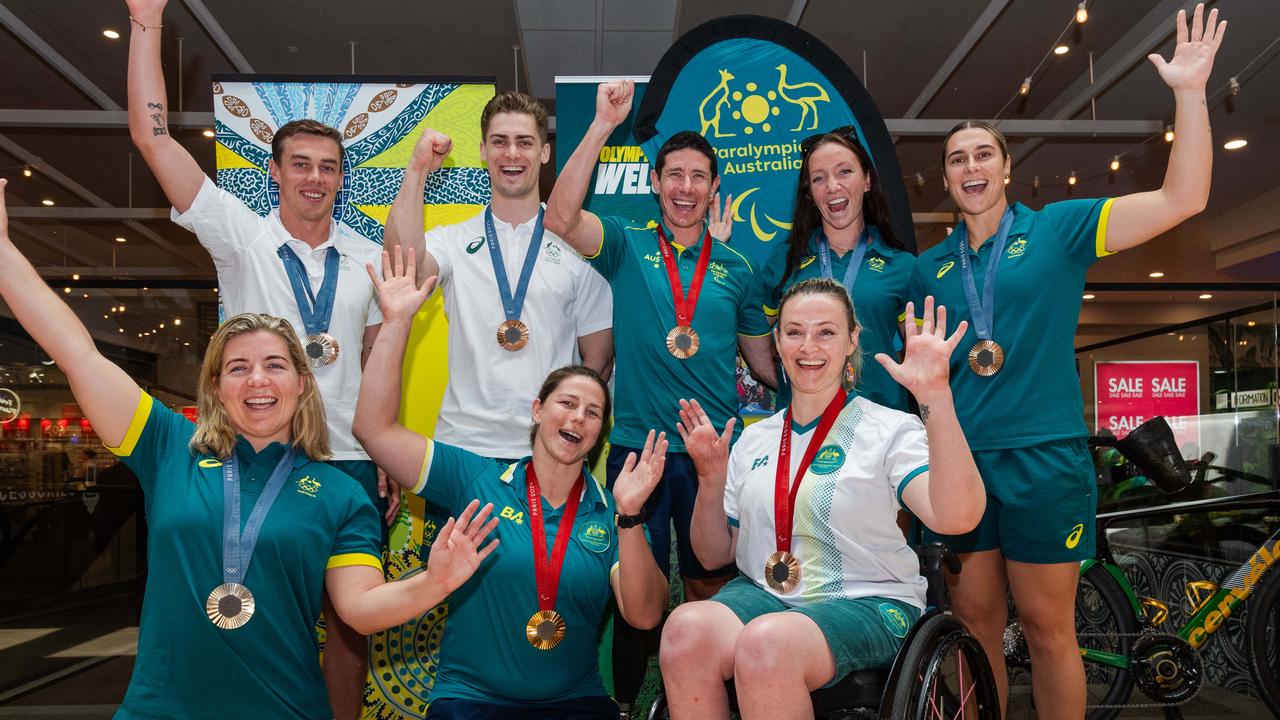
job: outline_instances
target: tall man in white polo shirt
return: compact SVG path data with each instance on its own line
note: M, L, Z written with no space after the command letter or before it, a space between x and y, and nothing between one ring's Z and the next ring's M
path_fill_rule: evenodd
M128 0L132 25L128 70L129 121L131 136L173 206L173 221L193 232L213 257L226 313L257 312L289 319L307 348L326 411L333 465L359 481L377 507L390 516L374 465L352 435L351 427L361 379L364 353L371 347L382 320L374 288L364 268L367 261L380 268L380 247L342 230L332 218L335 197L342 184L343 149L338 131L310 119L283 125L274 135L270 172L280 189L279 209L263 218L212 183L186 149L168 134L165 89L160 53L163 0ZM367 638L341 623L326 595L327 638L324 671L334 717L345 720L360 716L368 652Z
M548 373L576 360L607 376L612 362L612 298L607 283L554 234L543 231L539 187L540 169L550 159L546 110L536 99L519 92L502 92L488 102L481 115L481 156L486 164L492 190L491 204L481 213L465 222L434 228L424 236L424 189L428 174L441 168L452 147L451 138L431 129L425 130L413 153L387 223L384 243L388 250L397 245L414 247L419 261L418 278L438 275L449 325L449 376L434 439L502 460L515 460L530 453L527 425L531 403Z

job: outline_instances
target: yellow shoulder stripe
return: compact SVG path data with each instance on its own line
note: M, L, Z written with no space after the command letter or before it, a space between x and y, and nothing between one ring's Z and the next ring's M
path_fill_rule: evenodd
M331 569L340 567L357 566L367 566L382 571L382 565L379 558L366 553L345 553L332 556L326 564L326 569Z
M152 397L144 392L140 391L140 398L126 433L119 446L115 447L107 446L107 450L120 457L127 457L131 455L147 423L154 401Z
M435 443L431 438L424 438L426 441L426 446L422 463L420 470L418 479L411 492L417 495L421 495L425 487L433 456Z
M716 241L742 259L747 266L748 270L754 274L754 270L749 260L741 253L740 253L723 241Z
M1101 210L1097 225L1095 240L1096 246L1096 257L1104 257L1113 253L1106 250L1106 233L1110 210L1116 198L1110 198L1105 201Z

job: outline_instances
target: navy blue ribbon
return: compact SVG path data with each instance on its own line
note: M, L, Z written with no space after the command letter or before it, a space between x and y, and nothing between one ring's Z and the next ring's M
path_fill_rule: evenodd
M318 294L312 291L306 268L302 261L287 244L282 244L278 249L277 253L284 265L289 278L306 334L311 335L328 332L336 296L340 254L336 247L330 247L325 262L325 272Z
M966 225L962 222L957 224L952 234L958 244L958 249L965 296L972 318L975 333L980 340L988 340L992 338L994 312L995 282L997 268L1014 218L1013 211L1009 207L1003 215L997 232L992 238L993 246L989 256L985 273L982 299L979 301L972 268L969 261L969 250Z
M491 207L486 206L484 217L486 239L506 320L519 320L532 273L539 251L544 232L543 221L544 210L540 208L514 296L510 288L493 220Z
M853 286L869 244L869 232L865 226L852 250L853 254L845 273L843 285L852 298ZM829 242L822 231L818 229L816 241L821 275L824 279L833 279L831 252Z
M240 526L241 508L240 477L237 457L234 450L229 460L224 463L223 583L238 583L243 585L262 525L291 471L297 452L296 448L290 448L279 461L251 512L242 532Z

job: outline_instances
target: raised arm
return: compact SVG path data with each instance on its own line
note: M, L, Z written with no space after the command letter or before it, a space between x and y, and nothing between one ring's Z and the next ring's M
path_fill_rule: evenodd
M405 254L397 247L393 253L383 252L383 277L379 278L371 265L367 269L377 291L384 319L364 368L366 380L361 385L353 423L353 432L375 464L402 485L411 488L417 482L427 450L427 438L399 424L403 357L410 333L413 317L434 287L435 277L429 277L422 287L416 285L415 252L411 247Z
M645 536L644 524L618 529L619 545L618 571L610 578L620 613L629 624L640 629L652 629L660 623L668 600L668 583L657 564ZM633 516L640 513L653 489L662 477L668 444L664 433L658 434L650 430L640 456L630 453L615 481L613 492L619 514Z
M729 418L722 434L718 433L697 401L680 399L680 419L677 429L685 445L686 451L694 462L698 478L698 487L690 527L692 548L699 562L707 568L723 567L733 562L736 554L737 528L730 528L724 506L724 498L730 445L736 418Z
M418 259L417 277L430 277L438 275L439 267L434 257L425 248L424 231L424 190L428 175L441 167L452 148L452 140L446 135L426 127L416 144L405 171L400 188L393 202L384 231L384 247L388 252L398 247L415 250Z
M186 212L194 201L206 176L190 153L169 134L167 120L167 98L161 61L161 28L166 0L127 0L131 19L127 85L128 89L128 118L131 138L161 186L169 201L180 214Z
M627 118L630 112L634 87L632 81L620 80L602 84L597 89L596 114L584 137L560 172L548 201L544 219L545 228L561 238L583 256L594 256L599 252L603 237L603 230L598 216L582 209L591 177L601 150L614 130Z
M984 487L956 414L948 377L949 358L967 329L967 322L962 321L949 338L946 333L946 309L939 305L935 311L933 297L925 298L923 322L919 327L915 321L913 303L906 304L906 336L904 360L899 364L883 352L875 356L894 379L905 387L917 399L928 440L929 470L916 477L902 491L903 503L930 529L941 534L964 534L977 525L985 509L986 499Z
M109 447L119 446L123 441L139 402L140 387L125 372L100 354L86 328L66 303L52 291L10 239L5 192L7 180L0 179L0 293L15 317L68 378L74 396L102 441Z
M775 360L773 346L770 335L754 336L738 335L738 347L750 373L757 380L772 390L777 390L777 364Z
M1202 211L1206 207L1211 183L1213 149L1205 89L1216 53L1221 44L1227 23L1217 23L1218 9L1210 11L1207 22L1203 22L1204 4L1196 6L1191 26L1187 25L1185 9L1177 14L1177 42L1172 60L1167 62L1158 54L1149 55L1161 78L1173 92L1175 103L1175 135L1163 184L1160 189L1120 197L1112 204L1106 229L1106 251L1117 252L1140 245Z

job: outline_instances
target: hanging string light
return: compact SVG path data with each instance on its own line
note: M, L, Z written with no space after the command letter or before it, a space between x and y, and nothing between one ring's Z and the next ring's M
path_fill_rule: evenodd
M1084 0L1078 3L1075 18L1076 23L1083 24L1087 21L1089 16L1088 13L1087 4Z

